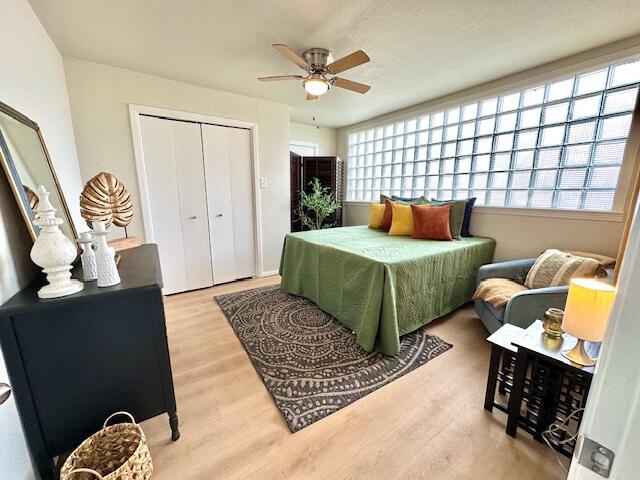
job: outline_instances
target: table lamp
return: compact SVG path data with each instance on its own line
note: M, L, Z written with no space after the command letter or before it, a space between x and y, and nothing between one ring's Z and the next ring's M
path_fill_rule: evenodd
M585 352L584 345L585 340L598 342L602 340L616 290L612 286L593 279L573 279L570 284L562 325L563 330L578 339L574 349L562 352L564 357L577 364L584 366L593 366L596 362Z

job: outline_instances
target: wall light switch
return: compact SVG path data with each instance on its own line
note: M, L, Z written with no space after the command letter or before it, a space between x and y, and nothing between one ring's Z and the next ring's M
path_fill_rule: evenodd
M260 187L263 188L267 188L268 184L267 177L260 177Z

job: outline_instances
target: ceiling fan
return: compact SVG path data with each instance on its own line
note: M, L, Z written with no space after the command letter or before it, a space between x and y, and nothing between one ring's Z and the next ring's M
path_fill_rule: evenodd
M307 76L299 75L291 75L260 77L259 81L298 80L302 80L302 84L307 93L307 100L313 100L324 94L333 86L363 94L370 90L371 86L334 76L330 79L328 76L334 75L371 61L369 57L361 50L352 53L336 61L331 51L323 48L312 48L305 50L301 56L285 44L272 44L275 48L301 68L307 72Z

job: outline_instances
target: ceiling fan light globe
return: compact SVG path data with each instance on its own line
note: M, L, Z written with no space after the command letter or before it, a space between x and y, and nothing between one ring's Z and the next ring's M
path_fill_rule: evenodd
M311 78L304 81L303 86L307 93L314 96L320 96L326 93L329 89L329 84L324 80Z

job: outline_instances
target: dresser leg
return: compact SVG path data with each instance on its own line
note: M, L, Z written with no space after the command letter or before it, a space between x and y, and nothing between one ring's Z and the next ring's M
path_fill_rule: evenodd
M179 421L177 415L174 411L174 413L169 413L169 421L172 433L171 437L172 441L176 441L180 438L180 434L178 426Z

